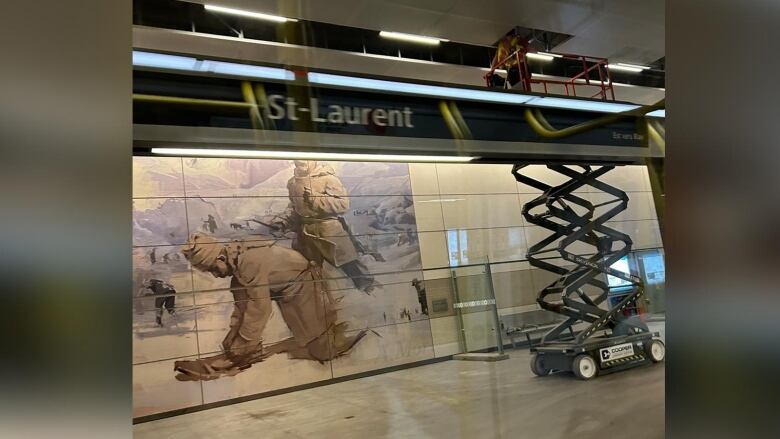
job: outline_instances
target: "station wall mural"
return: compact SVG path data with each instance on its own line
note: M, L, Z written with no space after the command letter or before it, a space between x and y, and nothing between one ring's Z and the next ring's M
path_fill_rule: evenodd
M135 157L134 164L133 239L134 317L133 321L135 417L289 387L433 357L432 338L421 281L421 263L408 164L231 159Z
M522 204L537 196L536 190L513 180L510 164L472 164L317 162L244 159L135 157L133 163L133 396L135 418L263 393L496 345L493 312L479 307L455 311L455 302L481 299L494 294L501 320L538 309L536 293L554 279L526 262L527 242L537 242L546 235L522 218ZM610 173L607 181L630 194L629 208L609 225L632 236L635 250L662 261L652 275L661 274L652 306L663 312L662 245L646 168L626 165ZM531 166L536 178L556 185L562 182L543 166ZM585 191L579 195L596 204L604 201L599 193ZM483 272L486 262L491 265L490 283Z

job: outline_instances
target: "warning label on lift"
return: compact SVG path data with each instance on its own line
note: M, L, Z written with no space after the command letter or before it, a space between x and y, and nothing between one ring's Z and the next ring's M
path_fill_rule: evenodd
M619 359L632 356L634 355L634 348L632 343L627 343L613 346L606 348L600 349L600 353L601 363L605 362Z

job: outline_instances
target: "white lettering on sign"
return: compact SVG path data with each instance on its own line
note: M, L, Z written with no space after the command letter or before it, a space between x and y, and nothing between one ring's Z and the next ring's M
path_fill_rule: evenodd
M624 343L626 344L616 345L611 347L600 349L600 357L602 363L619 359L632 356L634 355L634 348L632 343Z
M616 140L644 140L644 136L640 134L636 133L621 133L613 131L612 134L612 138Z
M453 304L453 308L465 308L481 306L492 305L496 303L494 299L486 299L484 300L479 300L475 301L463 302Z
M268 99L268 118L275 120L286 119L294 121L300 120L299 113L309 113L310 120L317 123L325 123L355 125L369 125L369 123L379 126L414 128L411 118L414 113L406 106L402 110L334 105L328 105L326 113L321 114L318 99L310 98L309 107L301 107L294 98L280 95L270 95Z

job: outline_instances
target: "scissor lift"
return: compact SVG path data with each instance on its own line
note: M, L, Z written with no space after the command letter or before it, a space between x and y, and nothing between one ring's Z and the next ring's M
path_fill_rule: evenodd
M564 176L566 180L555 187L523 174L527 164L516 164L512 171L516 180L541 191L540 195L523 206L522 213L528 222L551 231L551 235L529 247L527 257L530 265L557 274L559 278L539 292L537 300L541 308L565 316L565 320L545 334L537 345L532 346L531 370L538 376L545 376L554 371L572 371L578 378L586 380L602 374L664 360L666 347L638 316L628 316L623 312L643 297L644 289L641 279L634 275L610 268L612 264L629 254L633 242L629 236L604 224L627 208L628 198L625 192L598 179L614 169L615 165L581 166L547 165L549 169ZM605 273L630 283L631 292L609 310L599 306L607 301L610 290ZM589 186L611 196L609 200L595 204L574 193L585 186ZM550 262L557 254L565 261L575 264L574 268L565 268ZM592 252L575 253L572 248L577 242L592 247ZM572 338L562 339L564 333L576 334Z

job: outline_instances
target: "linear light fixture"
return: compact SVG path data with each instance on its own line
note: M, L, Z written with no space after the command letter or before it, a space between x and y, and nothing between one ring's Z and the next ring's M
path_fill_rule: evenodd
M234 15L242 16L281 23L290 21L291 22L295 22L298 20L275 15L267 14L244 10L231 8L208 4L204 5L205 9L209 11Z
M563 56L559 54L547 52L536 52L540 55L548 56L556 58L562 58Z
M665 118L665 109L659 109L648 113L645 115L648 117Z
M379 35L382 37L406 41L419 43L424 44L437 45L442 42L446 42L450 40L444 39L403 33L386 31L380 31Z
M637 67L633 67L625 66L618 64L608 64L607 66L610 70L623 71L635 73L641 72L643 69Z
M640 105L617 103L613 102L595 101L573 99L550 97L543 97L535 97L527 102L528 105L539 107L567 109L571 110L590 111L608 113L618 113L633 110L641 107Z
M417 202L424 203L439 203L452 202L465 201L465 199L461 198L452 198L450 199L439 199L425 200L419 201Z
M613 113L637 109L639 105L550 97L532 96L523 94L419 84L313 72L308 72L308 81L313 84L401 94L509 104L529 104L534 106L575 110ZM206 73L210 73L259 79L272 79L290 81L296 80L294 73L285 69L209 60L200 60L190 57L139 51L133 51L133 66Z
M618 65L631 68L637 68L643 70L647 70L651 68L648 66L632 64L624 63L617 63Z
M535 59L545 61L551 61L555 58L553 56L545 54L528 52L530 53L526 53L526 57L533 59Z
M523 104L534 97L520 94L497 92L460 88L437 86L372 79L312 72L308 72L308 81L314 84L335 86L358 89L364 89L415 95L450 98L512 104Z
M498 73L507 74L507 70L503 69L497 69L493 70L494 73ZM491 70L490 68L481 68L481 70L488 72L492 71Z
M191 57L139 51L132 51L133 67L144 67L204 73L210 73L259 79L271 79L291 81L295 79L294 73L286 69L245 64L208 60L201 60Z
M244 158L293 159L336 161L366 161L389 162L426 162L459 163L469 162L478 158L470 156L441 156L407 155L367 154L335 153L259 150L225 149L174 148L152 148L151 153L157 155L180 156L219 157Z

